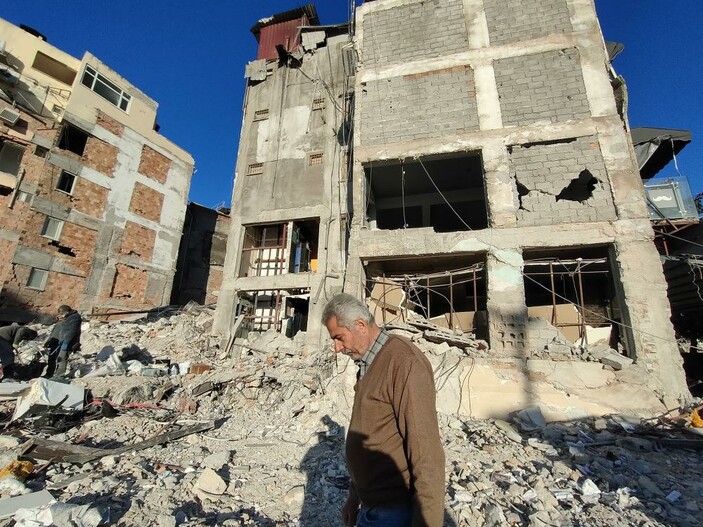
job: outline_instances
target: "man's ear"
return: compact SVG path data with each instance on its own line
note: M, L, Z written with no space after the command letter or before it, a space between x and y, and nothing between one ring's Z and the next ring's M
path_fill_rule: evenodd
M365 321L361 319L357 319L354 323L354 325L355 329L363 333L364 335L368 330L368 323Z

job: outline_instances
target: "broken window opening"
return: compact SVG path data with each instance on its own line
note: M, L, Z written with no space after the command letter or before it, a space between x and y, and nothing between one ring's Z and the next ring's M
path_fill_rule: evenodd
M13 176L18 176L24 152L24 147L6 140L0 143L0 171ZM0 180L0 184L3 186L8 186L4 184L4 180ZM13 183L11 188L15 188Z
M293 228L291 238L291 254L289 272L293 273L316 272L318 265L318 243L319 223L316 219L315 220L299 221L293 222Z
M69 123L65 123L61 132L57 146L60 149L70 151L80 156L84 154L89 135L84 131L77 127Z
M614 284L612 267L607 247L590 247L547 251L524 251L524 287L530 327L540 325L533 319L540 319L553 327L555 333L548 338L545 334L542 342L535 343L530 337L533 348L538 345L542 350L556 337L568 344L579 345L587 348L597 344L604 344L624 354L627 349L626 337L620 329L623 318L621 308L622 304ZM543 337L543 332L531 331L528 326L528 333L532 335L538 333Z
M247 277L270 276L284 274L285 270L285 252L287 244L287 223L245 227L245 231L239 277Z
M488 224L487 201L485 191L482 159L479 153L465 154L446 156L430 156L415 160L408 159L395 162L369 165L365 167L367 190L367 219L371 228L390 230L409 228L431 227L437 232L453 232L487 228Z
M33 68L69 86L73 84L77 71L71 68L64 63L37 50L32 66Z
M68 194L71 195L75 184L76 176L62 169L55 189Z
M486 284L485 257L480 255L465 255L461 257L426 258L390 261L375 261L367 264L367 293L370 309L379 325L398 323L429 323L443 328L466 333L473 333L476 338L487 339Z
M253 291L241 292L238 299L238 314L244 315L244 320L242 326L245 333L252 331L261 332L271 330L283 333L288 337L293 338L298 332L307 330L307 324L309 304L309 289L295 289L290 290Z
M300 273L313 272L317 271L318 250L319 218L309 220L298 220L288 223L261 225L246 227L239 277L247 277L274 276L289 273Z

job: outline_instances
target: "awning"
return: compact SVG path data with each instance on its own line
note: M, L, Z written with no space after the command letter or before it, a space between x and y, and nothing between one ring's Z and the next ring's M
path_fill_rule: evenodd
M645 127L631 129L631 135L641 177L645 180L652 178L670 162L691 140L691 132L684 130L652 128Z

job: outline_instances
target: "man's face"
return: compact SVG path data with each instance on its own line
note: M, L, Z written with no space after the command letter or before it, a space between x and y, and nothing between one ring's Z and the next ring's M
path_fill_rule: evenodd
M348 356L354 360L359 360L366 354L369 348L368 324L361 320L357 320L352 326L352 329L339 325L336 316L332 316L326 324L329 333L333 343L333 348L336 353L342 353Z

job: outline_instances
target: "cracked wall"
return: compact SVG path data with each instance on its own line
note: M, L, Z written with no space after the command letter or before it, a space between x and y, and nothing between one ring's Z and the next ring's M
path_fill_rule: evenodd
M557 142L529 144L512 146L509 150L511 174L514 179L517 201L518 226L558 224L568 222L587 222L617 219L608 177L597 137L591 136Z

